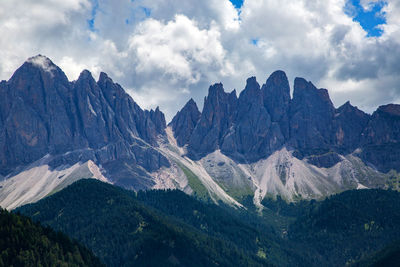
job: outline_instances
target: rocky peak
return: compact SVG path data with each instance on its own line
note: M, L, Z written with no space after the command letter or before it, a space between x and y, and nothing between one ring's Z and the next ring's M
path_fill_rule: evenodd
M372 164L380 171L387 172L393 169L399 172L400 170L400 105L394 104L387 104L389 105L380 106L372 115L366 128L363 133L361 142L362 144L362 156L364 160Z
M329 97L329 95L326 89L318 89L311 83L302 78L295 78L293 98L290 104L290 129L291 145L300 150L302 154L319 153L329 151L333 140L332 128L335 109Z
M351 105L349 101L348 101L337 109L335 113L334 123L335 139L335 145L341 153L350 153L354 151L358 146L359 148L362 133L366 126L369 120L370 116L357 108L357 107Z
M98 83L104 83L108 81L112 81L106 73L102 72L100 72Z
M43 71L52 72L52 71L57 69L57 67L50 59L45 56L39 54L39 55L30 58L25 62L39 68L43 70Z
M400 105L394 104L389 104L387 105L381 106L373 113L370 121L367 128L365 130L363 136L364 137L363 144L375 144L396 143L400 143Z
M121 138L121 133L117 128L108 126L114 125L110 118L113 116L112 110L108 108L108 104L100 88L88 70L83 70L79 77L73 84L73 89L75 96L75 102L77 106L77 115L81 124L80 127L82 131L82 135L86 137L90 147L95 148L100 148L104 146L109 142L113 142Z
M208 92L208 97L206 98L215 98L221 95L224 95L225 93L222 83L215 83L215 84L210 86Z
M270 155L271 151L281 146L284 141L278 125L272 125L270 116L263 104L263 100L261 91L255 77L247 78L246 86L239 96L236 115L233 124L226 133L220 150L225 154L241 162L252 162Z
M49 165L53 167L68 164L72 165L80 161L92 160L97 164L102 164L114 181L119 182L119 178L123 179L125 184L130 186L135 183L140 184L136 188L152 186L151 182L138 179L146 176L144 170L155 171L161 166L169 166L168 161L158 152L150 146L144 144L143 140L152 145L156 145L157 128L161 131L165 128L165 121L164 116L158 108L147 115L119 85L115 83L103 72L100 76L99 82L96 83L89 71L85 70L76 81L70 83L64 73L46 57L38 56L29 59L19 68L5 85L4 90L0 88L0 96L8 102L7 106L1 101L0 136L0 173L4 176L17 166L23 166L50 154L52 159ZM127 173L131 173L130 180L125 178ZM115 161L121 166L116 168Z
M23 79L29 78L31 80L30 83L41 83L47 87L51 87L55 84L69 84L68 79L63 71L50 60L46 56L39 55L30 58L26 61L15 71L9 82L13 84L13 87L19 87L15 89L24 89L23 84L29 82Z
M237 103L236 93L225 93L222 83L218 83L210 86L208 95L205 99L204 106L199 121L196 126L190 139L188 149L189 155L194 158L198 158L203 156L218 149L226 130L231 126Z
M160 111L159 107L157 106L155 110L152 110L151 108L149 115L151 120L155 126L155 131L156 129L157 134L159 134L163 133L166 127L166 122L164 114Z
M154 117L156 111L151 112L142 110L132 98L125 91L118 83L114 83L112 79L108 77L106 73L101 73L97 83L101 90L107 102L111 109L115 114L119 128L120 129L127 129L122 131L124 136L129 139L133 136L141 137L140 138L152 145L157 145L157 135L163 133L165 128L165 124L156 126L152 120L157 118L161 119L159 109ZM162 131L158 133L157 129ZM152 119L151 116L154 116Z
M98 95L100 90L90 71L86 70L83 70L80 74L77 80L73 82L74 87L77 89L84 89L90 91L96 90Z
M285 72L281 71L276 71L271 74L264 85L262 86L263 100L265 106L271 115L273 121L280 121L287 111L289 107L290 97L290 90L288 80Z
M8 169L21 164L26 164L38 159L48 153L56 153L68 148L74 147L73 139L74 131L73 122L75 118L68 113L71 108L71 96L70 84L65 74L47 58L42 56L37 56L27 60L22 66L17 69L11 78L7 83L7 90L6 95L8 104L4 106L6 107L3 127L0 130L0 134L5 138L0 138L0 147L2 147L0 154L0 172L6 173Z
M355 109L357 107L355 107L352 105L351 105L350 101L346 101L344 104L337 109L337 113L346 112L350 111Z
M389 105L384 105L379 107L377 110L378 113L387 114L388 116L392 116L395 119L399 119L400 117L400 105L398 104L387 104Z
M180 111L176 114L172 120L169 125L171 126L175 137L179 146L183 146L188 143L195 127L201 115L200 111L198 109L197 105L193 99L191 98Z
M78 78L78 80L86 80L88 79L93 80L91 79L95 80L94 79L90 71L86 69L84 69L80 74Z
M247 79L245 88L244 89L240 94L239 99L239 105L244 105L245 103L250 104L255 104L259 105L262 104L262 97L261 93L260 86L256 80L256 77L251 77Z
M114 83L112 79L108 77L107 73L101 72L97 83L98 85L102 90L105 97L110 105L114 107L118 98L123 97L127 94L124 91L118 84Z
M362 117L369 118L370 116L364 112L360 110L355 106L354 106L349 102L351 101L348 101L345 103L337 109L336 108L335 117L341 116L345 116L345 114L349 114L353 113L359 115L357 116Z
M279 123L282 133L287 140L289 137L289 118L288 111L289 113L290 95L290 89L288 80L285 72L279 70L272 73L269 77L266 82L261 89L263 97L263 103L271 117L271 121Z
M196 110L197 110L197 111L200 115L200 112L199 112L196 102L192 99L194 98L190 98L190 99L185 105L183 108L183 109Z
M238 105L237 109L236 120L239 119L239 121L242 116L248 117L249 114L246 114L251 110L259 109L264 106L263 105L261 92L260 87L255 77L251 77L247 79L246 85L244 89L240 94L238 101Z

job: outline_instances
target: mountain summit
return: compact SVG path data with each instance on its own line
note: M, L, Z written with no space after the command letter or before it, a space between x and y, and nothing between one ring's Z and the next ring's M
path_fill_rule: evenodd
M158 110L149 112L142 110L122 88L102 72L97 83L89 71L84 70L76 81L70 83L65 74L46 57L39 55L29 59L17 70L9 81L0 84L0 174L7 177L18 175L23 170L28 179L29 169L33 172L40 166L46 165L49 172L56 171L90 161L101 167L103 173L111 182L137 189L144 189L155 185L146 173L157 170L162 166L169 166L169 161L157 151L157 136L165 134L165 124L164 115ZM5 193L0 193L0 199L5 198ZM35 186L39 186L36 181Z

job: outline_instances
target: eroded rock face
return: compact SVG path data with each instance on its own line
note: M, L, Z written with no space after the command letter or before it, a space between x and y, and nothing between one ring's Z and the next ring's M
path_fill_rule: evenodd
M280 125L280 129L285 139L289 139L289 116L290 94L290 89L288 81L286 74L282 71L276 71L270 75L266 82L261 89L263 97L263 103L271 117L271 122L276 122Z
M333 152L329 152L324 154L318 155L312 155L307 157L307 161L312 164L318 167L329 168L333 167L336 164L341 161L341 159L339 155L337 153Z
M290 107L290 144L301 152L307 155L329 151L332 144L332 140L333 136L332 132L333 126L332 122L334 117L335 110L326 89L318 89L311 83L302 78L296 78L294 84L294 92Z
M200 158L218 149L226 132L231 125L235 115L236 114L237 102L236 92L227 93L225 92L221 83L210 86L208 95L205 99L204 104L203 111L190 139L188 145L188 152L191 157L196 159Z
M284 72L279 71L272 74L265 85L261 89L255 78L251 77L247 81L246 87L237 99L236 92L225 93L222 84L216 84L210 87L209 94L205 99L204 108L199 120L188 143L189 156L195 159L197 159L219 149L225 154L241 162L252 162L266 157L282 146L289 134L289 129L288 110L290 99L288 82ZM181 131L177 126L174 132Z
M386 172L392 169L400 171L400 105L392 104L387 104L389 105L380 106L373 114L366 128L363 133L362 140L362 156L364 160L373 164L378 169Z
M117 121L115 125L123 130L129 130L123 134L127 138L132 135L139 137L152 145L157 145L157 135L165 133L165 118L158 108L154 111L147 112L141 109L137 104L124 90L119 84L113 82L105 73L101 73L97 85L101 88L103 95L111 109L115 114Z
M225 135L221 148L222 152L241 162L250 161L255 161L261 158L265 158L277 149L281 147L284 142L284 138L277 123L273 123L269 114L263 103L262 91L254 76L247 80L246 88L241 93L238 100L236 115L233 123Z
M55 159L49 164L55 168L59 164L72 164L85 160L92 160L98 164L106 165L117 160L127 160L133 165L129 168L153 171L163 166L169 166L168 160L152 147L157 145L157 135L164 134L165 124L164 115L157 109L151 112L142 110L124 90L119 85L114 83L106 74L102 73L98 82L95 81L89 71L84 70L75 82L70 83L64 73L47 58L39 55L30 59L19 68L8 82L1 82L0 87L1 104L0 127L0 173L5 176L16 167L25 165L37 160L48 154L52 155Z
M339 152L345 154L353 152L356 148L360 147L362 133L367 125L370 118L370 116L357 108L351 105L350 102L346 102L346 103L337 109L335 114L334 123L334 132L335 130L334 141L335 146Z
M198 109L197 105L193 99L190 99L185 105L174 117L169 125L171 126L175 137L179 146L183 146L188 143L195 127L196 127L197 123L200 118L201 114Z
M235 91L228 93L224 92L222 84L216 84L210 87L209 94L205 99L203 112L198 120L192 118L190 114L199 114L195 108L189 109L189 105L182 114L178 113L171 124L180 146L188 145L188 155L193 159L198 159L218 149L223 153L239 162L254 162L267 157L284 146L294 150L294 155L301 159L306 157L310 163L320 167L330 167L342 160L337 154L346 155L353 152L358 148L363 148L363 159L376 166L379 170L386 171L392 168L399 169L396 158L398 141L395 122L398 115L398 105L390 105L380 108L372 117L352 105L348 102L337 109L332 105L327 89L318 89L311 83L302 78L296 78L294 84L293 99L290 99L290 90L286 75L283 71L275 71L261 88L254 77L249 78L245 88L237 99ZM393 155L385 155L388 149L394 151ZM381 156L379 149L385 154ZM372 147L379 146L378 150Z
M69 116L67 109L70 109L70 98L72 97L69 90L70 86L68 81L64 73L50 62L47 63L52 67L47 69L38 66L33 62L28 60L19 68L8 82L3 92L7 100L8 104L2 106L3 127L0 131L2 136L0 146L4 148L0 151L1 165L0 170L4 175L13 168L21 164L27 164L41 157L50 152L57 152L79 144L84 144L84 139L74 138L73 117ZM62 139L60 136L66 136Z

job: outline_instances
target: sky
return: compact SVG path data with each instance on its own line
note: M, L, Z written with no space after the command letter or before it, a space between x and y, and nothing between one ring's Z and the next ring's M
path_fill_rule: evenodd
M70 80L76 80L83 69L88 69L96 79L101 71L105 72L116 82L122 85L140 106L147 109L159 106L169 120L192 96L201 108L210 84L222 82L226 91L235 89L239 92L244 88L246 79L255 75L261 86L273 71L280 69L285 71L292 87L294 77L302 77L313 82L319 88L328 88L334 106L338 107L348 100L370 114L380 105L391 103L400 103L400 0L201 0L174 1L170 0L35 0L0 0L0 80L8 80L16 69L29 57L39 54L45 55L64 70Z

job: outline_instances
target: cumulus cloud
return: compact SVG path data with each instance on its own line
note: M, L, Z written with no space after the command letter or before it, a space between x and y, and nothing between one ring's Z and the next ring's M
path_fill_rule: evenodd
M182 80L191 83L195 83L199 81L200 75L206 71L200 68L209 68L214 70L221 71L224 67L224 62L225 52L219 40L220 34L218 30L213 27L208 30L202 30L198 28L195 22L183 15L176 15L174 20L165 24L153 19L149 19L138 25L135 32L129 40L129 48L135 56L137 60L135 69L138 74L147 74L156 71L160 71L166 75L174 82Z
M19 65L32 55L41 54L48 56L65 71L70 80L75 80L83 69L89 69L96 78L100 71L106 72L126 89L140 105L146 108L153 108L159 105L169 120L189 98L193 96L200 106L210 84L222 81L226 90L244 89L246 77L255 75L262 84L271 72L277 69L285 70L291 82L297 75L313 81L317 86L328 88L334 103L338 106L348 100L371 113L379 104L400 101L400 1L386 0L382 10L387 23L380 26L383 32L380 37L368 37L366 31L347 11L349 0L326 0L322 1L308 0L257 0L245 1L239 11L227 0L182 1L160 0L122 0L116 1L94 0L79 0L63 1L55 0L21 1L3 0L0 4L0 58L0 79L8 79ZM361 0L360 3L365 10L370 10L377 0Z

